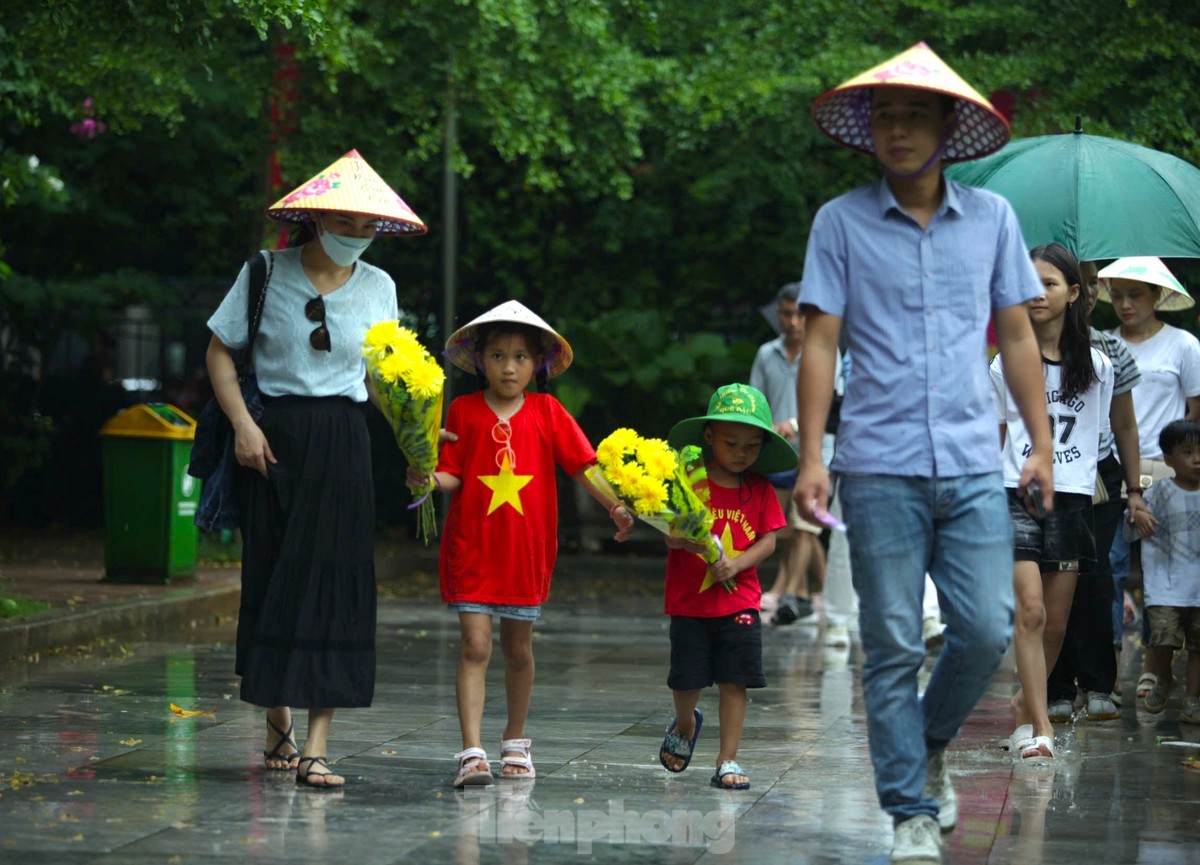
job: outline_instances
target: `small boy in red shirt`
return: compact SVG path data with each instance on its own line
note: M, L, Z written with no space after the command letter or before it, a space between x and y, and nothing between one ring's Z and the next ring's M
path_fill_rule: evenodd
M716 683L719 690L720 746L711 785L724 790L749 789L749 779L735 760L745 717L746 688L764 688L760 611L761 589L755 568L775 550L775 533L787 523L772 485L761 475L795 468L797 456L789 442L773 431L770 409L762 393L746 384L729 384L718 389L711 398L707 415L682 421L672 429L667 441L676 449L695 444L704 448L710 509L714 516L713 533L720 539L724 556L709 567L698 553L700 548L670 536L664 610L670 617L671 664L667 683L673 693L676 715L660 748L660 763L671 772L682 772L689 764L704 716L696 706L703 688Z

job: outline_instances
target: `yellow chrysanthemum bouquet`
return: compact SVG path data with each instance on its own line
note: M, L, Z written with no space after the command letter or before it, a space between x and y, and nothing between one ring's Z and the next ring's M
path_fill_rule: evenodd
M421 344L413 331L403 327L395 320L383 320L368 329L363 345L363 351L369 375L379 396L383 413L388 420L400 449L409 463L428 476L436 469L445 377L444 370ZM436 534L436 518L431 485L413 490L416 501L408 507L418 509L418 528L420 536L427 544L431 535Z
M597 468L619 497L638 517L663 533L705 546L702 557L710 566L724 555L719 541L712 533L713 517L707 506L708 494L707 485L695 489L707 477L700 447L688 446L677 452L661 439L644 438L631 429L621 428L609 435L597 447Z

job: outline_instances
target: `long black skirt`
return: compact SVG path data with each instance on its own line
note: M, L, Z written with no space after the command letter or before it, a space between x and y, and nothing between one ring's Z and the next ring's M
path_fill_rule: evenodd
M264 399L265 411L259 422L277 462L268 466L268 479L255 472L247 480L241 599L238 625L236 671L242 676L241 699L254 705L311 708L365 707L372 702L375 676L376 586L374 563L374 497L368 429L362 411L353 401L342 398L281 397Z

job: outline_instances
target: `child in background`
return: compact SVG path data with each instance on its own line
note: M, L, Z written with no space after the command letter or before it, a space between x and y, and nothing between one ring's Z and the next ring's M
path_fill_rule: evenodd
M1004 382L1002 357L997 355L990 368L1004 456L1003 470L1014 534L1014 588L1016 607L1014 646L1021 689L1011 702L1018 725L1009 745L1022 759L1054 757L1053 731L1047 708L1047 674L1057 660L1068 621L1080 560L1095 560L1092 501L1095 488L1100 434L1108 430L1113 377L1111 360L1091 346L1079 264L1072 253L1060 243L1035 248L1031 253L1044 293L1025 304L1043 357L1046 397L1054 448L1054 512L1032 514L1018 488L1021 466L1033 447L1016 404Z
M714 517L713 533L720 539L724 556L709 567L690 543L667 536L668 556L664 612L672 617L670 628L671 658L667 684L673 693L675 717L660 748L660 763L671 772L683 772L691 761L704 717L697 706L702 689L716 683L719 691L720 743L711 785L724 790L749 789L749 779L736 760L747 702L746 689L766 687L762 658L760 607L761 589L755 568L775 550L775 532L787 524L773 487L761 474L781 471L795 465L796 455L791 443L773 431L770 410L762 393L742 383L720 387L711 398L707 415L682 421L671 430L667 441L675 449L694 444L704 448L710 509Z
M1159 435L1159 443L1164 461L1174 473L1173 478L1154 483L1145 493L1146 508L1132 511L1133 526L1122 525L1127 540L1141 537L1145 609L1150 628L1150 640L1146 650L1148 671L1157 677L1141 705L1146 712L1157 715L1164 710L1172 687L1171 669L1174 650L1186 647L1188 651L1185 700L1180 722L1200 725L1200 422L1184 419L1168 423Z
M518 302L509 300L456 331L447 342L446 356L459 367L479 375L481 391L455 398L448 411L446 430L458 438L443 445L437 470L428 478L410 467L407 482L414 487L432 483L452 496L440 550L440 578L443 599L458 613L462 637L455 689L463 744L454 786L489 784L494 777L480 741L486 673L492 650L493 616L500 616L500 643L506 666L507 722L500 745L501 778L531 779L536 775L524 729L534 680L532 628L548 595L557 552L557 497L555 466L560 466L608 509L620 541L626 539L635 521L626 508L584 476L597 456L577 423L554 397L544 393L547 378L562 373L574 359L569 344L537 315ZM539 392L525 392L536 374Z
M791 498L797 467L795 462L786 471L768 476L780 500L789 524L777 534L778 572L772 588L762 594L761 609L773 624L784 625L799 621L817 622L810 590L823 591L826 564L825 552L821 542L822 527L800 519ZM777 291L773 312L780 335L759 347L750 372L749 385L764 394L770 406L774 431L792 443L796 435L796 379L804 337L804 319L797 305L800 283L791 281ZM833 438L828 436L831 458Z

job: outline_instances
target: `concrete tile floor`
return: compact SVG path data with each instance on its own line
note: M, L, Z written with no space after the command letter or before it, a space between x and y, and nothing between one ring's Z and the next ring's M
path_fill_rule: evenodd
M0 672L0 862L23 863L442 863L885 863L890 843L890 822L876 807L859 684L860 650L825 651L816 625L767 630L765 651L770 687L752 694L740 759L752 778L752 790L726 793L709 787L717 729L715 691L701 700L706 722L691 769L671 776L658 765L657 749L672 712L665 680L666 622L654 598L602 597L572 605L549 603L537 628L538 680L529 724L539 778L461 793L451 790L452 755L459 747L453 683L457 645L457 621L439 605L392 601L381 606L379 679L374 707L337 715L331 755L350 782L342 792L297 789L291 775L262 769L262 715L237 701L230 628L200 635L204 642L136 644L120 657L83 658ZM1200 774L1180 764L1199 749L1166 743L1200 739L1200 731L1177 723L1178 696L1158 718L1140 718L1129 703L1120 721L1058 727L1059 758L1051 765L1016 766L994 743L1011 730L1006 703L1015 686L1008 662L951 750L950 764L960 798L960 826L944 843L947 863L1200 863ZM498 743L503 722L502 669L497 651L490 677L484 741ZM171 703L215 714L180 719L168 709ZM1141 661L1132 646L1124 662L1128 673Z

